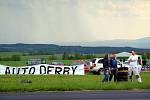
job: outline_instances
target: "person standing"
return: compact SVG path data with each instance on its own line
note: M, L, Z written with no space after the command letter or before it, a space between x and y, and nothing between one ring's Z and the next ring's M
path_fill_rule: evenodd
M116 82L117 78L116 71L117 73L117 61L116 56L113 52L112 57L110 60L110 72L109 81L111 81L113 76L114 76L114 82Z
M142 65L142 60L139 56L138 58L138 68L139 74L140 74L143 64Z
M104 77L102 81L103 82L108 82L109 76L109 59L108 54L105 54L105 56L103 60L102 59L103 63L104 75Z
M130 62L129 73L129 77L131 80L132 82L132 71L136 76L136 78L138 82L142 82L141 79L139 72L138 63L138 54L137 56L135 51L131 51L131 55L132 54L128 59L129 64Z

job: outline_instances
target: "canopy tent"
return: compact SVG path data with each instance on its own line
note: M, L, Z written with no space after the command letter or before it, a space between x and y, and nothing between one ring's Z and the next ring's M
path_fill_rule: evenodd
M126 58L131 56L131 53L126 52L123 52L116 54L116 57L125 57ZM142 56L141 55L137 55L141 58L139 59L142 59Z
M131 53L126 52L122 52L117 54L116 53L116 57L130 57L131 55Z

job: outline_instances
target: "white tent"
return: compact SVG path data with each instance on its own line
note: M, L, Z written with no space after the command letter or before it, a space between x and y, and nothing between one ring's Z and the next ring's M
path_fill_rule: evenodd
M122 52L117 54L116 53L116 57L130 57L131 55L131 53L126 52Z
M117 54L116 53L116 57L130 57L131 55L131 53L127 52L122 52ZM141 58L139 59L142 59L142 56L141 55L137 55Z

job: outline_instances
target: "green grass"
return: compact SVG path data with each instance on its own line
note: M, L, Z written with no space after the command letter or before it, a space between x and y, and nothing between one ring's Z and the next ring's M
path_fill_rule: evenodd
M20 55L20 56L24 53L16 52L0 52L0 56L3 57L11 57L13 55Z
M120 82L116 83L112 82L106 83L102 83L101 81L103 77L103 75L99 75L99 76L90 74L82 76L76 76L58 75L0 75L0 91L6 92L9 91L60 91L79 90L109 90L113 89L117 90L124 89L150 89L150 73L143 73L141 74L143 82L144 83L138 83L137 81L131 82ZM34 58L45 58L48 64L50 62L48 59L49 55L40 55L26 56L22 56L22 53L14 52L0 52L0 56L3 57L9 57L13 55L17 54L21 56L21 61L0 61L0 64L4 65L13 66L25 66L27 61L28 60ZM64 64L68 65L72 63L72 60L61 60L65 63ZM19 82L22 80L30 80L33 82L31 83L23 83ZM102 54L95 54L98 56L102 56ZM58 54L55 56L60 57L62 56Z
M99 57L101 58L105 56L105 54L94 54L94 56Z
M1 66L2 65L13 66L17 67L15 66L26 66L26 61L0 61Z
M52 55L33 55L23 56L23 53L17 52L0 52L0 57L4 58L5 57L11 57L13 55L20 55L21 59L21 61L0 61L1 66L2 65L13 66L26 66L26 62L30 59L34 59L41 58L45 59L47 64L49 64L51 61L47 58L50 58L48 57ZM72 62L72 60L59 60L61 61L66 65L70 65ZM55 55L57 58L58 59L62 59L62 54L55 54Z
M2 65L13 66L19 67L20 66L26 66L26 64L27 60L22 60L24 61L0 61L1 66ZM59 60L62 61L65 65L69 65L74 61L72 60ZM50 62L51 61L47 61L48 65Z
M0 90L1 92L16 91L63 91L82 90L120 90L139 89L150 89L150 73L141 73L142 79L143 79L143 83L138 83L135 79L134 82L120 82L114 83L116 82L102 83L101 81L103 77L103 75L89 75L79 76L75 76L69 75L71 76L63 75L1 75L0 78ZM22 80L30 80L33 82L31 83L23 83L19 82Z
M69 65L74 61L72 60L62 60L62 61L65 65Z
M13 55L20 55L21 59L21 61L0 61L0 64L10 66L25 66L27 61L30 59L33 59L42 58L46 60L46 63L50 63L51 62L48 58L52 55L33 55L23 56L23 53L19 52L0 52L0 56L1 58L10 57ZM53 55L58 58L57 59L63 62L64 62L65 65L70 65L71 64L73 60L61 60L62 58L62 54L57 54ZM105 56L104 55L104 54L93 54L97 57Z

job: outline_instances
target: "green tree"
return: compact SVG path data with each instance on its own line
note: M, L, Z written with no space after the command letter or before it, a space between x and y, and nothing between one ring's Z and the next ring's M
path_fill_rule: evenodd
M91 54L87 54L86 56L85 54L85 59L90 59L95 58L97 57Z
M62 56L63 61L64 60L67 60L69 57L68 53L64 52Z
M12 61L20 61L21 59L20 55L12 55L11 58Z
M149 59L150 59L150 52L146 53L146 58Z
M51 55L47 58L50 60L57 60L57 57L55 55Z
M77 60L81 58L81 55L77 53L75 54L74 55L75 60Z

